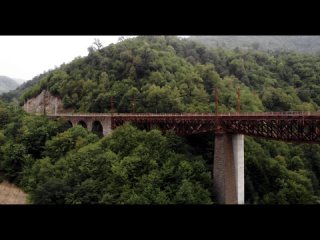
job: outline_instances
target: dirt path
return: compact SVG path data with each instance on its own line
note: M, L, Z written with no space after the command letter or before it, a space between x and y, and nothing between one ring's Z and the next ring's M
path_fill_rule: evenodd
M5 182L0 183L0 204L27 204L27 194L25 193L20 189L14 185L4 181Z

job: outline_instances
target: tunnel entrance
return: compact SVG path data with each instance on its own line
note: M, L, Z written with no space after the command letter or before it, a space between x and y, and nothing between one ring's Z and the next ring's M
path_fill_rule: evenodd
M82 127L87 129L87 124L83 121L82 120L78 122L78 125L81 125Z
M103 135L103 128L102 124L98 121L94 121L92 125L92 132L96 134L100 137L104 136Z

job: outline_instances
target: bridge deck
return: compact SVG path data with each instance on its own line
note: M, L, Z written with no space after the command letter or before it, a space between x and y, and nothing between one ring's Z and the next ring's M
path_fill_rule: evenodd
M289 112L249 112L233 113L231 112L214 114L216 113L76 113L56 114L52 114L47 116L63 116L67 117L78 116L88 117L97 116L102 116L109 117L107 116L118 117L123 117L127 116L134 117L163 117L161 116L168 117L172 116L175 117L183 117L187 116L194 117L201 117L205 116L216 117L226 117L230 116L239 117L245 116L246 117L261 117L259 116L267 117L290 116L316 116L320 117L320 112L308 112L293 111Z
M47 115L51 118L61 117L78 122L81 120L89 121L104 121L108 118L111 122L111 128L113 129L127 122L131 122L138 126L145 129L149 129L156 126L164 131L172 130L180 135L185 135L202 133L207 132L216 132L214 133L224 132L234 134L238 133L257 137L294 142L320 143L320 112L243 112L241 113L221 113L217 114L213 113L71 113L67 114Z

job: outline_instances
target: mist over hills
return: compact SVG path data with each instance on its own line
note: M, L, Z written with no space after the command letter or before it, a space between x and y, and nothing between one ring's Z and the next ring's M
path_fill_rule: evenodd
M316 54L320 53L320 36L191 36L189 39L203 44L209 47L220 47L229 49L233 49L238 47L244 49L251 49L267 51L275 51L280 50L287 51L291 51L303 53L309 53Z
M7 92L11 90L13 90L19 86L19 84L13 79L6 76L0 76L0 94L3 93Z

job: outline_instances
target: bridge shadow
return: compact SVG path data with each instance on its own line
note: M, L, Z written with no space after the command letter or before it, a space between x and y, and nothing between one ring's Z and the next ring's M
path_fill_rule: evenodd
M78 125L81 125L82 127L87 129L87 124L83 121L82 120L78 122Z
M73 127L73 125L71 121L67 121L66 124L66 126L68 129Z
M99 137L103 137L103 128L102 124L98 121L94 121L92 125L92 132L98 135Z

